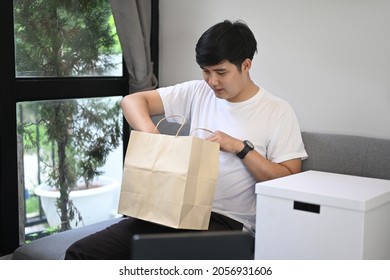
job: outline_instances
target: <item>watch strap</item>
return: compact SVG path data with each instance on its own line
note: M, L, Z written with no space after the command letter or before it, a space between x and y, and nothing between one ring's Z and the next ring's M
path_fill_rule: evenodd
M244 145L244 147L240 152L236 154L240 159L244 159L247 154L254 149L253 144L251 144L248 140L244 140L246 141L243 141ZM249 142L250 144L247 143Z

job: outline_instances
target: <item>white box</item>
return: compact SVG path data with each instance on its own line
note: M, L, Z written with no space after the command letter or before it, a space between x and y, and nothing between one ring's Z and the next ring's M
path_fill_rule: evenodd
M319 259L323 260L332 259L390 259L390 180L385 180L315 171L308 171L285 177L256 184L257 203L255 251L255 259Z

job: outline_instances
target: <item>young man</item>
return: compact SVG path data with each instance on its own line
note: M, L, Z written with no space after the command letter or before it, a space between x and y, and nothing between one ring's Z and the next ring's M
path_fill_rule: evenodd
M249 75L253 57L257 50L257 45L254 35L245 23L225 21L212 26L201 36L196 46L196 60L203 72L203 81L191 81L160 89L131 94L123 98L121 105L125 117L132 129L151 133L156 130L151 115L183 115L190 123L191 128L206 128L214 132L206 138L221 145L219 174L209 230L244 230L255 232L255 212L256 208L255 183L296 173L301 171L301 160L307 156L305 151L297 118L291 106L286 102L272 95L255 83ZM130 259L131 236L140 233L174 232L181 231L132 218L129 218L102 231L76 242L67 250L66 259Z

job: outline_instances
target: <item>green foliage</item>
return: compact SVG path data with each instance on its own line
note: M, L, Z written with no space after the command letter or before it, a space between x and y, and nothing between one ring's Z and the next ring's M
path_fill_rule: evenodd
M108 1L52 0L26 0L20 1L14 0L15 22L16 65L18 73L30 73L42 76L54 76L58 77L83 75L100 74L114 66L109 57L117 50L118 43L111 19L111 13Z
M39 210L39 197L35 196L31 196L27 199L26 200L26 213L28 214L33 213L37 213Z
M58 229L56 228L49 227L43 231L27 234L25 238L26 238L25 243L27 244L32 242L33 241L43 237L51 235L58 232Z
M121 54L122 52L121 46L120 44L119 37L117 35L116 30L115 23L113 15L111 15L109 21L109 23L111 27L111 36L114 38L115 42L114 48L113 51L114 54Z

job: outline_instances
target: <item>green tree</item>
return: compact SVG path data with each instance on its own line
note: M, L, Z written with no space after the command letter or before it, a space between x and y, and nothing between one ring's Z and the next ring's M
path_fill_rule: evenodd
M14 0L16 63L17 73L31 74L41 76L53 76L57 77L66 76L91 75L101 74L108 69L114 67L109 55L115 52L115 48L118 43L111 18L111 11L108 1L100 0Z

